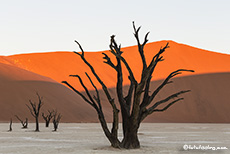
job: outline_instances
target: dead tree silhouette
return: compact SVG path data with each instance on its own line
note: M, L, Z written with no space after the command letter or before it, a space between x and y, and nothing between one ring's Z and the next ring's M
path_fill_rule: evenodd
M140 41L139 36L139 32L141 27L136 28L134 22L133 23L134 35L137 41L138 49L142 62L142 72L140 81L138 82L133 72L125 58L123 57L121 49L121 45L118 46L115 40L115 35L112 35L110 41L110 51L112 55L116 57L116 64L112 62L110 58L106 53L102 53L105 59L104 63L108 64L113 69L116 71L117 77L116 91L121 113L122 120L123 138L121 141L118 139L119 111L118 107L110 93L107 87L102 80L98 75L95 70L93 66L89 63L85 56L84 51L82 47L78 41L75 41L78 45L82 53L75 52L84 62L90 69L92 73L101 86L103 91L107 98L108 103L111 105L113 114L113 119L111 131L109 128L106 121L101 103L100 95L97 88L87 73L85 73L95 90L96 95L92 96L79 75L70 75L70 77L76 77L84 89L86 93L87 97L85 96L79 91L66 81L62 82L79 95L81 96L84 101L93 107L96 111L104 133L110 142L112 147L119 148L131 149L140 147L140 143L138 137L138 130L142 121L149 115L155 112L162 112L166 110L174 104L184 99L182 98L177 98L182 94L189 92L191 90L183 90L175 93L169 96L162 100L156 102L154 99L159 92L167 85L173 82L169 80L183 72L194 72L193 70L179 69L169 74L161 84L157 87L155 91L150 92L150 86L152 75L156 67L160 62L164 60L162 55L169 46L169 42L162 48L160 48L159 52L153 57L149 64L147 64L144 52L144 48L148 40L149 31L145 36L143 44ZM129 74L128 78L130 82L129 88L126 96L124 93L123 86L123 66L126 68ZM159 108L160 104L165 106L163 108Z
M54 110L50 111L51 110L48 110L48 114L46 116L43 112L42 115L42 116L45 121L46 128L47 127L49 127L50 120L53 118Z
M52 131L57 131L60 120L62 116L60 113L57 113L57 109L53 114L53 120L54 130Z
M25 119L25 121L21 120L17 115L14 116L20 121L22 125L22 129L24 129L28 128L28 118Z
M38 103L34 102L30 100L29 99L30 105L30 107L27 103L26 105L28 108L31 114L35 119L36 123L36 127L35 131L37 131L38 133L39 129L39 122L38 117L39 119L40 110L42 106L44 103L42 101L42 97L40 97L38 93L36 93L38 98Z

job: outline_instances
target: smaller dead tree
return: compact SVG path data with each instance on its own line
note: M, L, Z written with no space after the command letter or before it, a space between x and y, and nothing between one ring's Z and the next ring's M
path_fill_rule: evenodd
M10 122L8 133L9 132L13 131L12 130L12 119L11 117Z
M43 112L42 115L42 116L45 121L45 123L46 127L50 127L49 126L50 121L53 117L54 110L50 111L51 110L48 110L48 114L46 116Z
M57 130L59 123L60 120L62 116L59 112L58 114L56 110L53 114L53 120L54 130L52 131L57 131Z
M33 103L30 99L29 101L30 103L30 107L27 103L26 105L28 108L31 114L35 119L36 123L36 127L35 131L39 132L39 122L38 117L39 119L40 110L42 106L44 103L42 101L42 97L39 97L41 96L37 93L36 93L38 97L38 103L34 102Z
M24 129L28 128L28 118L25 119L25 121L21 120L17 115L14 116L20 121L22 125L22 129Z

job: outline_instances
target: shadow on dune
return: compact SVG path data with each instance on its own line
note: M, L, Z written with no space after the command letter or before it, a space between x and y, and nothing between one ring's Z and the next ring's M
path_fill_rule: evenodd
M167 86L160 92L156 100L162 99L175 92L182 90L190 89L192 92L183 95L185 99L183 101L179 102L163 113L155 113L148 117L144 122L182 122L191 123L196 122L209 123L207 122L216 123L229 123L230 121L229 103L230 97L230 73L213 73L211 74L204 74L189 76L178 77L173 79L174 83ZM28 117L30 123L33 119L25 105L29 99L37 100L35 92L38 92L44 99L44 106L41 111L48 109L57 109L63 116L61 122L98 122L96 112L76 94L69 89L59 83L44 81L16 81L6 80L2 78L0 84L0 122L8 122L10 118L16 114L23 118ZM100 90L105 115L110 122L112 112L108 102L106 102L106 98ZM151 86L151 91L153 91L163 80L158 80L156 81L152 81ZM115 88L109 88L110 91L117 101L115 90ZM125 86L124 89L126 92L129 86Z

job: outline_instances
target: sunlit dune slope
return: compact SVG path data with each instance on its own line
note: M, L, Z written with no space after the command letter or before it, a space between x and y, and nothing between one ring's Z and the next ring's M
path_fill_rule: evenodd
M55 82L56 84L56 81L48 77L43 76L26 70L16 67L15 66L6 64L0 63L0 79L4 79L12 81L18 81L29 80L38 81Z
M50 53L43 53L25 54L9 56L0 56L0 122L7 122L11 117L16 122L15 114L23 118L29 117L29 121L34 121L25 104L29 104L29 99L37 101L36 91L43 97L44 103L42 110L43 113L48 109L56 109L63 114L62 122L98 122L96 112L76 94L68 88L61 84L64 79L74 85L77 90L83 90L77 79L68 77L71 73L80 75L87 86L91 90L93 89L86 77L85 72L89 73L101 94L101 98L107 120L111 122L111 109L107 101L105 96L101 91L100 86L96 81L89 69L80 58L78 55L72 52L52 52ZM153 75L150 92L153 92L156 88L168 74L180 68L195 70L195 73L185 73L172 80L175 82L170 84L161 91L154 101L165 98L169 95L178 91L190 89L191 92L183 95L184 100L174 105L164 113L155 113L146 119L145 122L230 122L229 102L230 98L230 55L212 52L173 42L174 41L161 41L147 44L145 49L145 53L148 64L152 57L168 42L170 47L163 55L165 60L158 65ZM97 73L108 87L111 94L117 101L115 90L116 80L116 72L109 66L103 62L103 57L102 52L96 52L92 53L86 52L85 57L94 67ZM128 47L121 49L124 51L123 55L132 69L136 78L140 81L141 70L142 66L140 57L136 46ZM124 92L127 92L129 81L127 77L129 75L123 66L124 78ZM103 51L108 54L114 63L116 63L115 58L107 51Z
M217 73L222 72L230 72L230 55L222 54L208 51L177 43L172 41L159 41L161 42L156 42L147 44L145 48L145 53L148 64L154 55L158 52L161 47L165 46L167 42L169 42L169 47L163 55L165 60L165 61L159 63L153 76L153 80L165 78L169 73L180 68L189 69L195 70L195 74ZM72 79L68 76L71 74L77 74L81 76L84 82L90 87L88 80L86 77L85 72L90 72L88 68L80 58L78 55L72 52L54 52L52 53L44 53L30 54L14 55L9 57L14 64L19 67L38 74L49 77L55 80L60 83L61 81L66 80L78 87L78 89L83 90L78 83L77 79ZM95 69L98 74L103 80L108 87L115 87L116 78L115 71L109 66L103 62L103 57L102 52L86 52L85 55L86 59L93 65ZM140 57L136 45L131 47L121 49L124 51L123 55L127 60L135 75L138 80L140 77L142 66ZM124 69L124 84L128 84L129 82L126 69ZM115 57L107 51L103 51L110 56L113 62L116 63ZM191 75L191 73L184 73L184 75ZM94 83L99 87L97 82Z

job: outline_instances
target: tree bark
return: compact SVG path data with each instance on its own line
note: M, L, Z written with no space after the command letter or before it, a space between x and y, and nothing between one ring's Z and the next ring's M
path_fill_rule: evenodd
M138 137L138 127L133 125L133 124L129 122L129 124L128 122L125 126L127 127L123 128L126 130L123 130L124 134L124 136L121 144L122 146L122 148L129 149L135 149L140 148L140 143Z
M38 117L34 118L36 119L36 127L35 131L39 132L39 124Z

